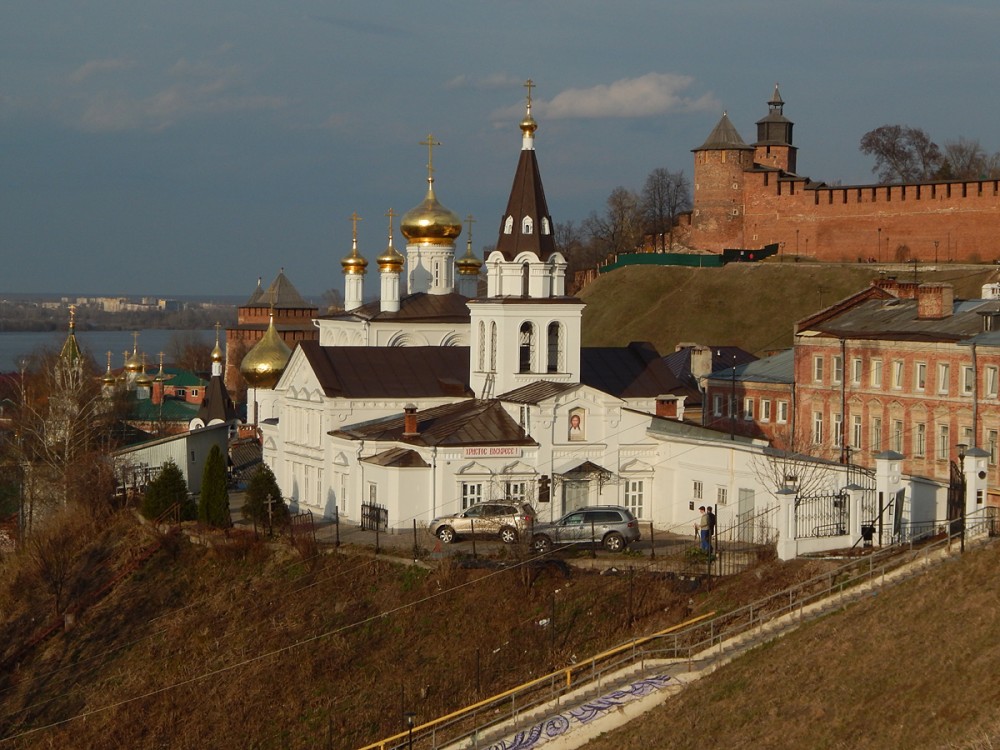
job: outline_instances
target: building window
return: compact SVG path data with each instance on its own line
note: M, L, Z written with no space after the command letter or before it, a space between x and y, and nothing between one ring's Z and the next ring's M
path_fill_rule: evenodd
M465 509L483 500L482 482L462 482L462 508Z
M752 421L754 417L754 398L744 398L743 416L744 420Z
M914 435L914 445L913 449L916 456L922 457L926 455L926 424L922 423L917 423Z
M989 465L997 465L998 459L998 438L1000 435L997 430L989 430L987 434L987 442L989 454Z
M925 390L926 386L926 379L927 367L926 363L918 362L916 365L916 369L915 386L916 390L921 391Z
M862 419L861 415L852 415L852 439L851 444L854 449L861 449L862 445L863 434Z
M548 372L552 373L559 372L561 368L562 352L562 342L561 327L558 322L551 322L548 327Z
M833 417L833 443L835 447L840 447L843 445L842 436L842 414L835 414Z
M824 358L821 356L814 356L814 369L813 378L815 383L821 383L823 380Z
M996 398L998 395L998 368L993 366L985 368L985 395L990 398Z
M703 499L703 482L699 480L694 480L693 483L693 491L692 489L694 499L699 500Z
M904 362L898 360L893 362L892 377L892 387L895 389L901 389L903 386Z
M527 497L527 482L523 481L507 481L505 484L505 499L512 502L524 502Z
M882 417L874 417L872 421L872 425L871 444L870 449L874 454L882 451Z
M480 321L478 325L478 368L480 372L485 371L486 359L486 329L484 321Z
M871 387L876 388L882 388L882 379L883 375L882 368L882 360L876 358L871 361L870 382Z
M519 423L525 434L530 435L530 405L521 405L519 411Z
M504 228L504 234L508 235L512 233L513 227L513 216L509 216L505 219Z
M625 481L625 507L632 512L637 519L643 518L643 496L644 484L643 480L630 480Z
M519 372L524 373L532 372L532 367L534 343L534 326L529 322L524 322L520 329L519 356Z
M497 346L497 340L498 334L497 329L497 325L495 321L491 321L490 332L490 340L489 371L494 373L496 370Z
M891 443L891 450L892 450L898 453L903 453L903 422L900 420L893 420L892 424Z
M813 443L820 446L823 442L823 412L816 411L813 415Z
M962 393L965 395L971 395L974 390L974 372L972 366L962 366Z
M950 451L949 425L943 424L938 426L938 439L937 454L936 458L939 460L948 460Z
M722 505L726 505L727 503L728 492L726 487L719 486L717 489L717 504Z
M947 363L939 363L937 369L937 385L938 393L943 394L947 394L949 389L950 365Z
M832 374L833 383L840 384L843 379L843 358L839 355L835 355L832 360L833 369Z
M368 483L368 500L370 505L374 505L377 504L378 497L377 484L373 483Z
M861 358L852 358L852 383L855 385L860 385L862 381L863 362Z
M788 417L788 401L780 400L777 403L777 417L776 421L779 423L787 423Z
M525 235L529 235L533 234L533 223L531 218L526 216L522 221L522 233Z
M973 431L971 427L966 426L962 428L961 433L961 439L959 442L963 443L968 446L974 445L973 435Z
M771 401L768 399L762 399L760 407L760 420L763 422L769 422L771 418Z
M713 415L720 418L723 414L723 396L719 394L713 394Z

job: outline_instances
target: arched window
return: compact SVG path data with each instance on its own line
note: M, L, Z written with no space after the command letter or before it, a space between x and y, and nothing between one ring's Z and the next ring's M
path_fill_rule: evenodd
M533 234L533 222L530 216L525 216L522 221L522 234L529 235Z
M508 216L505 221L504 226L504 234L511 234L513 230L513 216Z
M526 261L522 266L522 272L521 297L529 297L530 283L530 266Z
M485 368L486 333L485 322L480 320L478 327L478 369L481 373Z
M547 217L543 217L541 220L541 231L542 235L546 235L550 234L550 228L549 221Z
M490 363L489 372L496 372L497 346L497 325L495 321L491 322L490 339Z
M553 322L549 324L547 334L547 371L550 373L560 372L562 368L562 327L558 322Z
M533 359L534 341L534 328L533 324L529 322L524 322L520 328L519 347L519 372L523 373L527 373L532 371L531 367Z

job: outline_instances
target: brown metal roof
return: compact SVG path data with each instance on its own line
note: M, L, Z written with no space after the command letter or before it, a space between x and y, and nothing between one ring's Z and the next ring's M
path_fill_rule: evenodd
M327 397L358 398L392 398L467 397L474 395L468 384L469 366L469 347L323 347L314 341L303 341L299 344Z
M503 215L496 247L507 261L513 261L519 253L527 251L533 253L541 260L547 260L556 250L554 236L554 224L549 213L534 149L522 149L518 163L506 210ZM521 231L522 221L526 217L530 217L535 225L531 234L526 234ZM511 233L504 233L504 224L507 217L513 217L513 225ZM542 218L547 219L550 229L546 234L542 232Z
M376 321L436 322L445 323L469 323L470 313L467 306L468 298L458 293L434 295L421 292L408 295L400 299L400 309L396 312L382 312L381 302L377 300L363 305L350 311L337 313L320 317L324 319L358 319Z
M417 427L416 435L404 435L404 415L398 415L329 433L353 439L390 441L426 446L527 445L537 445L510 416L498 400L477 400L473 399L427 409L416 413Z
M853 338L928 341L957 341L980 333L983 328L982 318L977 311L984 304L982 300L958 301L953 304L953 314L943 319L920 319L917 315L918 304L916 300L891 298L887 300L865 300L810 328L835 337Z
M399 448L393 448L370 457L363 458L362 461L377 465L398 468L428 468L430 465L415 451L411 449Z
M517 403L530 404L537 404L551 397L578 387L577 383L564 383L541 380L518 388L498 396L498 400Z

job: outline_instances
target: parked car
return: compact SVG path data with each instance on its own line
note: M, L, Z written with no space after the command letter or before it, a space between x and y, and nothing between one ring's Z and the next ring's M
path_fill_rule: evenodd
M534 508L529 503L509 502L482 502L474 505L459 513L433 519L428 526L429 531L444 543L448 544L473 535L495 537L508 544L516 542L521 532L532 527L535 516Z
M641 536L638 521L628 509L620 506L591 506L570 511L557 521L546 524L536 524L533 531L532 546L538 552L543 553L548 551L555 545L582 544L594 541L603 545L607 550L615 552L622 551L630 544L639 540Z

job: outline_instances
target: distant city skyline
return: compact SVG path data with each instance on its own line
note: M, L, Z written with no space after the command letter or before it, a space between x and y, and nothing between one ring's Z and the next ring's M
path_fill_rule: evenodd
M351 213L359 213L358 249L371 260L386 247L389 207L399 215L421 202L426 188L426 149L418 144L430 133L443 144L434 153L436 195L462 218L473 213L475 252L495 242L516 162L527 77L533 79L538 157L554 221L579 223L619 186L639 191L650 170L660 167L692 174L692 153L725 111L748 143L777 81L799 150L799 172L819 181L873 183L872 160L857 151L862 134L882 124L899 123L924 128L939 145L963 137L976 140L989 152L1000 151L1000 101L984 92L994 73L1000 6L986 0L833 2L576 2L561 0L491 3L319 2L120 5L103 0L61 9L20 0L0 8L0 255L5 260L0 290L28 293L250 296L260 275L268 284L282 267L302 294L316 298L327 288L343 289L339 260L351 249ZM370 272L365 292L376 294L378 275ZM395 245L405 248L396 220Z

